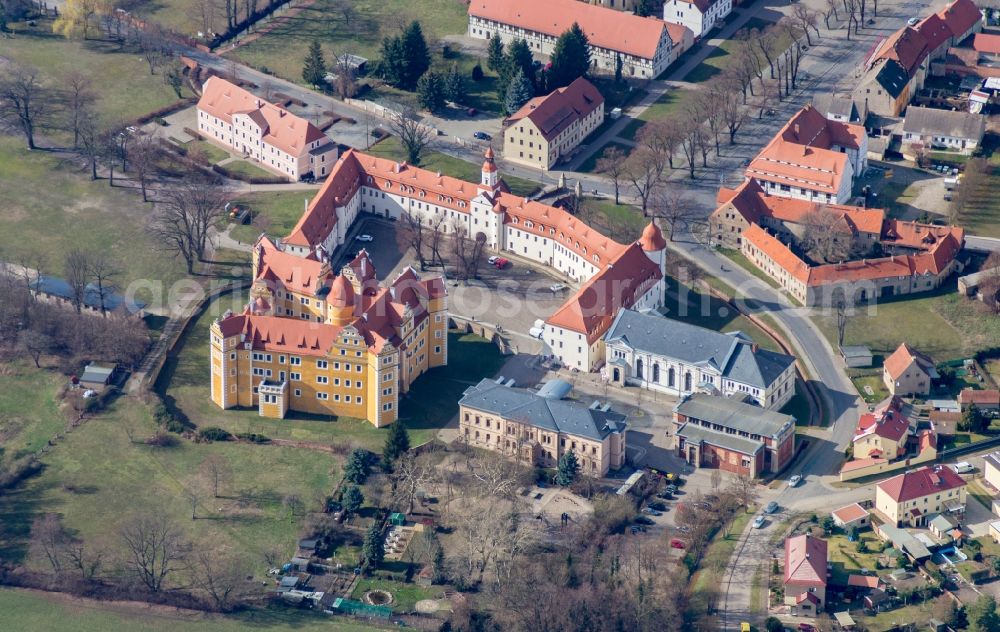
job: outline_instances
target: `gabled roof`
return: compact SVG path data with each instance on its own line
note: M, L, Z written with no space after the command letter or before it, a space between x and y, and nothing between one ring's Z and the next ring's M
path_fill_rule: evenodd
M890 440L897 443L906 436L910 424L909 420L901 411L902 407L899 398L893 397L888 404L871 413L862 414L860 418L852 441L855 442L863 438L874 435Z
M743 231L742 238L745 242L749 243L757 248L770 258L774 263L800 282L808 284L810 276L810 267L785 244L756 224L752 224Z
M694 393L683 397L674 408L674 412L687 418L699 420L730 429L742 434L757 435L776 438L785 430L794 425L795 420L792 416L741 402L730 398L711 395L704 393Z
M959 37L965 34L984 18L980 10L972 0L955 0L939 12L938 15L945 23L948 27L953 37Z
M764 446L762 442L735 434L722 432L693 423L684 423L674 431L675 436L682 437L689 443L696 444L705 443L750 456L754 455L763 450Z
M922 34L910 26L904 26L883 41L873 56L871 60L892 60L898 63L906 73L908 77L912 77L922 62L926 59L930 52L927 41Z
M881 582L878 576L874 575L869 575L851 574L848 578L848 586L873 589L878 588Z
M928 466L898 475L884 481L877 483L877 487L885 493L897 503L901 503L926 496L960 488L965 485L965 481L950 468L938 465L932 467Z
M315 296L327 293L334 276L329 266L317 260L313 256L301 257L282 251L267 237L263 236L258 241L256 245L259 260L256 278L279 284L290 291Z
M665 21L650 17L640 17L629 12L621 11L571 0L547 0L540 2L533 0L472 0L467 12L471 16L517 27L551 36L558 37L576 22L586 35L591 45L647 59L654 59L660 42L667 30Z
M903 342L889 357L884 360L883 366L886 373L895 381L907 370L912 363L916 362L919 368L929 373L929 370L933 368L933 363L928 357L912 348L907 343Z
M905 68L894 59L882 59L877 62L870 72L875 74L875 80L892 98L897 98L901 95L908 84L910 78Z
M981 53L994 54L1000 54L1000 35L987 33L977 33L974 37L972 46L974 50Z
M626 427L624 415L613 411L592 407L574 400L561 399L543 396L525 389L507 386L496 380L482 379L478 384L465 390L459 405L497 415L505 419L524 423L539 428L599 441L616 432L624 432Z
M241 113L246 114L263 130L265 143L273 146L290 155L297 156L312 142L328 138L320 129L308 121L292 114L283 108L262 100L251 93L228 81L217 76L212 76L202 85L202 94L197 107L211 115L228 123L232 122L233 115Z
M965 388L960 393L958 397L958 401L963 404L970 404L996 406L1000 403L1000 390L994 389L977 389Z
M601 106L605 100L597 88L583 77L579 77L568 86L557 89L547 95L531 99L507 120L512 122L527 118L532 122L546 140L551 140L557 137L573 123L586 117Z
M840 508L832 512L833 516L845 524L857 521L867 516L868 516L868 511L858 503L856 502Z
M964 139L971 139L977 142L982 139L985 130L986 118L981 114L962 111L952 111L911 105L906 112L902 131L922 135L945 136Z
M937 49L952 37L952 32L939 14L931 14L918 23L914 29L924 38L927 43L929 50L933 51Z
M785 539L785 560L784 583L794 585L798 587L812 587L821 588L827 585L827 542L819 538L806 534Z

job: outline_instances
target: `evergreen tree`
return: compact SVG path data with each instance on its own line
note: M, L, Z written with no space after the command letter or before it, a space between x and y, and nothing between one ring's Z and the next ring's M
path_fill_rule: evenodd
M504 46L502 40L498 37L491 37L488 44L487 68L499 74L504 64Z
M513 78L518 68L522 70L529 80L534 86L535 78L535 65L533 56L529 46L525 39L518 39L511 43L507 53L505 65L510 78Z
M561 486L565 487L571 485L577 476L579 469L579 464L574 451L570 450L562 455L559 459L557 465L556 483Z
M458 68L454 63L444 79L444 87L445 97L447 100L457 104L463 102L466 96L466 91L465 80Z
M616 52L615 59L615 72L614 74L615 82L621 83L623 78L622 76L623 70L623 62L622 58L620 54Z
M971 404L963 413L961 423L961 427L969 431L979 433L983 432L988 425L989 420L975 404Z
M431 66L431 55L423 35L419 21L413 21L402 34L402 43L403 57L405 64L402 87L410 90L414 89L420 77L424 75Z
M379 65L379 75L389 84L395 87L403 87L403 84L406 72L405 68L406 64L402 40L399 36L391 38L385 38L382 43L381 52L381 59Z
M383 561L385 552L384 541L378 521L370 526L366 533L362 549L363 564L370 569L374 569Z
M326 68L324 56L319 42L315 39L311 44L304 62L302 74L303 80L315 87L324 82L326 73Z
M997 612L997 605L993 596L987 594L979 597L976 602L967 607L968 629L971 632L1000 632L1000 617Z
M548 89L552 90L569 85L576 79L586 75L591 65L591 57L588 39L578 24L574 22L572 26L558 38L551 56L551 69L548 74Z
M390 465L400 456L410 449L410 441L406 430L401 421L397 421L391 425L387 434L383 451L383 458L386 464Z
M347 485L343 491L341 501L344 510L350 514L356 513L360 508L364 501L364 496L358 486L354 485Z
M416 88L419 102L421 106L432 112L437 112L443 109L446 101L445 90L445 82L443 77L437 72L427 72L417 81Z
M532 84L519 67L508 86L504 98L503 107L505 115L510 115L514 113L518 110L534 96Z
M369 474L369 466L370 460L369 453L365 450L361 448L356 448L350 454L344 470L344 479L349 482L359 485L365 482Z

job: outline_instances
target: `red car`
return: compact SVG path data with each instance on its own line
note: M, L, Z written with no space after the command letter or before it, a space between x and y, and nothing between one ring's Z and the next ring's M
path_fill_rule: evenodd
M494 266L498 269L503 269L510 261L502 257L498 257L494 262Z
M680 549L685 549L685 544L682 540L676 539L671 539L670 544L671 548Z
M812 625L807 623L800 623L797 629L801 632L815 632L816 628Z

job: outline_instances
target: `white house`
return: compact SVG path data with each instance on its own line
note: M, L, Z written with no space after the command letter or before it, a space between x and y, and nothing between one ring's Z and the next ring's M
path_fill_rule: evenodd
M268 170L295 181L308 174L321 178L328 174L337 160L337 145L313 124L275 105L265 102L249 92L217 76L212 76L203 84L201 97L197 105L198 119L198 131L208 140L252 159Z
M928 151L935 150L953 151L963 155L970 155L979 146L985 131L986 118L982 114L960 111L953 111L922 107L913 105L907 109L903 125L903 137L904 155L909 145L909 152L914 153L919 149Z
M668 0L664 3L663 18L665 22L681 25L691 30L696 41L701 38L730 14L732 10L732 0Z
M606 361L609 381L622 385L633 385L678 396L700 391L726 396L749 397L761 407L778 410L793 397L795 388L795 359L791 356L762 349L741 332L723 333L664 317L656 313L622 309L605 335Z

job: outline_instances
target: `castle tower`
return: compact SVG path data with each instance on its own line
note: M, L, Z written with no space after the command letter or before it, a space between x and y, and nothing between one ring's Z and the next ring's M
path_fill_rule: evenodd
M487 149L484 156L485 158L482 168L481 177L481 185L490 189L495 189L499 183L499 173L494 158L494 153L491 145Z
M664 279L666 278L666 249L667 243L663 236L661 231L657 225L655 219L651 219L650 223L644 228L638 243L644 252L659 268ZM662 306L664 293L666 288L665 281L661 279L660 286L660 290L657 307Z
M354 320L355 289L347 278L342 274L336 277L332 284L328 299L329 310L327 319L330 324L344 326Z

